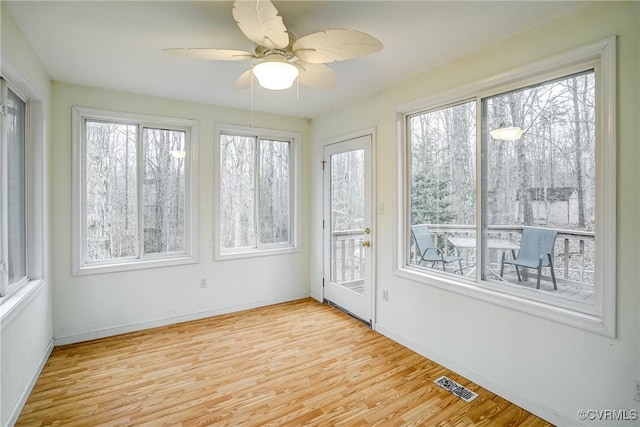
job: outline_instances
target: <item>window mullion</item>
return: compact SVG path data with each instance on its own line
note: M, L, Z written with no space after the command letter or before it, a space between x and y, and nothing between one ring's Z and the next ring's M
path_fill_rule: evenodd
M261 162L261 152L260 147L261 139L256 136L255 139L254 174L254 217L255 243L255 248L261 248L260 229L260 198L261 172L260 168Z
M136 161L137 181L136 185L137 207L137 234L136 239L138 246L138 259L142 259L145 257L144 246L144 211L143 207L144 201L143 195L144 183L144 142L143 138L144 130L144 126L140 124L137 124L136 143Z
M484 115L484 104L481 97L477 96L475 101L476 105L476 190L476 225L476 270L475 268L476 283L482 280L483 267L484 251L485 246L483 246L485 226L485 215L484 210L485 202L484 181L486 176L485 169L486 160L485 157L485 148L482 138L484 126L486 125L483 119Z
M289 140L288 144L289 160L288 165L289 177L289 194L294 194L296 190L294 181L296 181L290 177L296 176L297 172L294 165L293 160L297 154L294 150L291 142ZM289 244L293 241L294 236L293 235L296 231L297 227L295 226L293 217L295 197L290 197L289 204L289 211L288 215L289 223Z

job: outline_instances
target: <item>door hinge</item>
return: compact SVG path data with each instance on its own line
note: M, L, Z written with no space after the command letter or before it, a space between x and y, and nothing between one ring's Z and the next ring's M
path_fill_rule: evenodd
M324 172L325 168L326 161L322 160L321 162L322 166L322 169Z
M324 230L325 226L325 220L323 220L322 223L322 227Z
M323 277L322 281L322 285L324 288L325 284L325 280Z
M6 113L5 106L4 104L0 104L0 115L5 115Z
M5 263L2 261L0 261L0 273L5 273L6 271Z

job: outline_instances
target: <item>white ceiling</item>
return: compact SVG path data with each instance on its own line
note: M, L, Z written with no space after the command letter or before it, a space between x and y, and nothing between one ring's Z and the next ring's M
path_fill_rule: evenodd
M3 1L3 8L13 19L46 68L53 80L225 106L250 109L250 90L236 91L231 87L239 75L250 66L250 62L227 62L198 60L166 54L160 49L170 47L215 47L253 51L253 45L244 36L232 18L232 1ZM385 48L377 54L329 65L338 73L338 87L327 92L300 87L298 97L294 88L284 91L270 91L260 88L254 92L254 109L300 117L314 117L368 95L439 65L517 34L561 18L593 3L577 1L497 1L273 1L290 32L299 37L330 28L346 28L364 31L378 38Z

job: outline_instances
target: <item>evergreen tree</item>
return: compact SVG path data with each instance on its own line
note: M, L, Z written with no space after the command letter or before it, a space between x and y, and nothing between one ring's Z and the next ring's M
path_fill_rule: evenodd
M451 194L447 179L435 179L429 176L424 171L414 176L412 187L412 199L411 220L412 224L430 223L433 224L445 224L453 222L455 217L451 209Z

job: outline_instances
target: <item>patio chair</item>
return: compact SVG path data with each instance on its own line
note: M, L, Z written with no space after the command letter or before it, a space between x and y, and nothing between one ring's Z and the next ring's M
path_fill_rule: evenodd
M541 271L543 267L549 267L553 284L555 290L557 290L556 280L553 265L553 261L554 247L557 234L555 230L531 227L524 227L518 255L512 260L505 259L505 253L503 253L500 274L503 278L504 264L515 265L518 280L522 282L519 267L531 268L537 270L537 279L536 288L540 290L540 285Z
M446 271L446 265L457 261L460 269L453 272L460 271L460 274L463 274L463 270L461 261L463 258L459 256L449 256L444 254L443 251L436 246L427 225L413 225L411 229L413 238L416 245L416 249L419 259L418 264L425 262L431 262L431 267L434 267L436 263L441 262L443 271Z

